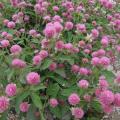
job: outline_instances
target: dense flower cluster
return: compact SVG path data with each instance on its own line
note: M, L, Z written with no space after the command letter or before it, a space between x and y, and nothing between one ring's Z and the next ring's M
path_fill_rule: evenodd
M108 69L113 65L113 69L115 69L115 62L120 53L120 32L119 34L120 26L120 13L117 12L119 8L117 4L114 0L83 0L79 1L75 0L72 1L66 0L53 1L49 0L31 0L26 2L23 0L10 0L9 3L1 2L0 5L0 28L1 26L0 35L0 78L1 76L0 85L0 109L0 113L8 112L9 110L14 109L21 116L28 117L32 112L34 118L39 116L41 120L49 119L44 113L49 112L53 119L62 120L62 119L71 120L71 116L76 119L89 119L100 118L105 113L111 113L114 107L119 106L120 108L120 94L113 86L120 83L120 75L116 75Z

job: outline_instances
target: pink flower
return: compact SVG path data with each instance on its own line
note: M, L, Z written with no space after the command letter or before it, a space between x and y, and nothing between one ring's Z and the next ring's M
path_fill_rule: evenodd
M39 55L37 55L33 57L33 64L35 65L39 65L41 63L42 59Z
M86 102L90 102L91 100L91 96L87 94L85 94L84 97L83 97Z
M36 85L40 83L40 75L38 73L34 72L29 72L31 73L28 73L26 77L27 81L28 84L32 85Z
M104 56L105 54L106 53L104 49L99 49L97 52L98 56Z
M77 108L72 108L72 114L76 119L80 119L83 118L84 114L84 112L81 108L75 107Z
M49 69L50 71L54 71L57 67L57 65L54 61L51 65L50 63Z
M39 56L43 59L46 59L44 58L48 57L48 51L44 50L42 50L39 52Z
M55 45L55 48L58 50L62 50L64 47L64 42L62 41L57 41Z
M49 40L45 39L44 38L41 42L42 48L47 48L49 45Z
M28 112L30 106L31 105L27 103L29 102L22 102L19 107L21 112Z
M82 67L82 68L79 69L79 74L84 75L88 75L88 69Z
M110 114L113 110L113 106L111 105L102 105L103 111L108 114L109 112Z
M54 27L56 31L56 33L60 33L63 29L63 26L58 22L54 22Z
M120 107L120 93L116 93L114 97L114 103L116 107Z
M14 54L18 54L22 52L22 48L18 45L16 45L18 44L14 45L10 48L10 52Z
M7 27L7 25L9 21L10 20L6 19L3 21L4 25L6 25Z
M30 35L34 37L38 34L37 33L36 30L33 29L29 31L29 35Z
M19 1L20 0L10 0L12 6L15 7L18 5Z
M89 82L86 80L81 80L78 82L78 86L81 88L87 89L89 85Z
M58 103L57 99L52 98L52 100L51 98L49 102L51 107L55 108L58 104Z
M0 99L0 113L2 113L6 111L8 109L9 105L9 99L7 97L3 96L1 96Z
M10 44L8 40L2 40L1 42L1 46L4 48L8 47Z
M109 85L107 81L105 80L99 80L99 84L100 88L105 89L107 89Z
M60 11L59 10L59 7L57 6L53 6L53 10L56 12Z
M11 22L8 22L7 27L11 29L15 28L15 23L13 21L9 21Z
M68 98L68 101L70 105L76 105L80 102L80 98L76 93L72 93Z
M97 38L99 35L99 31L96 29L94 29L90 32L92 32L92 36L93 38Z
M77 31L82 33L86 32L86 26L83 24L77 24L76 27L77 27Z
M64 48L68 50L71 50L73 47L72 43L66 43L68 44L64 44Z
M8 33L4 31L4 32L1 33L2 38L3 37L6 37Z
M53 24L51 25L46 25L45 30L44 28L44 33L47 38L51 38L55 37L56 33L56 30Z
M109 40L107 36L104 36L101 41L101 44L106 47L107 45L108 47L109 41Z
M26 63L22 60L15 58L17 59L13 59L12 64L12 66L18 68L22 68L26 67Z
M95 66L99 65L100 61L100 58L96 57L93 57L91 63L93 63L91 64Z
M107 57L102 57L100 60L100 64L103 66L109 66L110 64L110 59Z
M68 30L72 30L73 28L73 23L71 22L66 22L65 25L65 29Z
M73 71L71 72L78 73L80 68L78 65L72 65L71 70Z
M116 49L119 54L120 52L120 45L117 45Z
M120 75L117 75L116 80L117 83L120 83Z
M102 92L99 98L100 102L105 105L109 105L113 103L114 101L114 95L111 91L107 90L106 90Z
M5 91L6 94L11 97L11 96L15 96L16 95L17 89L16 84L12 83L11 83L7 85Z

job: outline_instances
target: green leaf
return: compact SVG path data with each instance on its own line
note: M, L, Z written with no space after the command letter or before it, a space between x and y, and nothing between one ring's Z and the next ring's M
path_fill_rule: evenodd
M33 86L32 85L30 89L34 91L39 91L37 90L45 89L47 87L45 85L40 83L40 85Z
M62 117L61 112L61 111L59 107L51 108L50 106L50 110L57 118L61 119L61 115Z
M43 63L40 67L41 70L44 70L48 68L53 61L50 59L45 59Z
M56 59L62 61L62 62L66 61L71 65L75 64L74 63L74 59L71 57L66 55L63 55L56 57Z
M19 113L20 112L19 107L20 103L24 101L23 100L29 96L30 94L30 92L28 91L24 91L26 92L23 92L16 97L16 107L15 108L17 113Z
M35 114L36 109L35 108L33 105L30 105L29 111L28 111L26 116L27 120L37 120Z
M40 97L37 93L32 93L31 96L33 102L35 106L41 110L42 108L42 103Z
M64 78L66 77L66 74L64 69L63 68L61 69L55 69L57 70L53 71Z
M56 97L58 93L60 88L59 84L55 83L57 84L50 84L47 90L47 94L53 97Z
M115 74L111 71L107 70L103 70L102 73L102 75L104 75L109 83L110 84L112 84L114 79L115 79Z

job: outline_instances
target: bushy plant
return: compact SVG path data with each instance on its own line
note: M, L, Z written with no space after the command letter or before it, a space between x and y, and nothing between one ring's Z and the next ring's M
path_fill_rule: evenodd
M0 9L1 13L0 22L0 112L1 116L0 120L6 120L9 112L12 111L19 116L19 120L25 118L28 120L70 120L74 119L91 120L100 120L105 113L111 113L114 107L120 106L120 95L119 91L115 86L120 83L120 75L115 75L109 68L113 66L113 69L117 57L120 53L120 12L119 14L120 7L117 3L111 0L70 0L30 0L26 1L18 0L12 0L8 1L4 1L0 3Z

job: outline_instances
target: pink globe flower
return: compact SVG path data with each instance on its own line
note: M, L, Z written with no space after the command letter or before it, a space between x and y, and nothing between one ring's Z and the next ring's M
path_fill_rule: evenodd
M41 63L42 59L39 55L37 55L33 57L33 64L35 65L39 65Z
M78 86L81 88L87 89L89 85L89 82L86 80L81 80L78 82Z
M8 22L7 27L11 29L15 28L15 23L13 21L9 21L11 22Z
M60 33L63 29L63 26L58 22L54 22L54 27L56 31L56 33Z
M99 31L97 29L93 29L91 32L93 33L91 33L93 38L97 38L99 35Z
M68 98L68 101L70 105L76 105L80 102L80 98L76 93L72 93Z
M72 108L72 115L77 119L82 119L84 115L84 111L80 108L76 107L77 108Z
M74 66L73 64L71 68L72 72L77 73L79 72L80 67L79 66L74 64Z
M49 103L51 107L55 108L58 104L58 103L57 99L51 98L53 99L50 99Z
M10 44L8 40L2 40L1 43L2 48L5 48L9 46Z
M44 33L47 38L51 38L55 37L56 33L56 30L53 24L48 26L47 24L46 26L43 32L44 32Z
M25 61L21 60L16 58L17 59L13 59L12 64L13 67L20 68L25 68L26 66L26 65Z
M86 27L85 24L77 24L76 27L77 27L77 31L83 33L87 32L86 31Z
M102 92L99 98L100 102L105 105L109 105L113 103L114 101L114 95L111 91L107 90L106 90Z
M11 97L11 96L15 96L16 95L17 89L16 84L12 83L11 83L7 85L5 91L6 94Z
M114 103L116 107L120 107L120 93L116 93L114 97Z
M3 24L7 26L7 25L9 21L10 20L6 19L3 21Z
M34 72L31 72L27 74L26 79L28 84L32 85L36 85L40 83L40 75L38 73Z
M18 45L16 45L18 44L14 45L10 48L10 52L13 54L18 54L22 52L22 48Z
M105 80L99 80L99 87L103 89L107 89L109 86L108 82Z
M45 39L44 38L41 42L42 48L47 48L49 45L49 40Z
M19 107L21 112L28 112L30 106L31 105L27 103L29 102L22 102Z
M19 1L20 0L10 0L11 5L14 7L16 7L18 5Z
M54 61L51 65L50 63L49 69L50 71L54 71L57 67L57 65Z
M73 28L73 23L71 22L66 22L65 25L65 29L68 30L72 30Z
M102 57L100 60L100 64L103 66L109 66L110 64L110 59L107 57Z
M53 10L56 12L60 11L59 10L59 7L57 6L53 6Z
M90 102L91 100L91 96L87 94L86 93L83 97L86 102Z
M57 41L55 45L55 48L58 50L62 50L64 47L64 42L62 41Z
M7 97L3 96L1 96L0 99L0 113L2 113L6 111L8 109L9 105L9 99Z
M120 75L117 75L116 79L115 79L118 84L120 83Z
M48 51L44 50L42 50L39 52L39 56L43 59L46 59L44 58L48 57Z
M101 44L105 47L109 45L109 40L107 36L104 36L101 41Z
M113 106L111 105L102 105L103 110L106 114L110 114L113 110Z
M88 75L88 69L87 68L83 68L83 67L79 69L79 74L84 75Z
M6 37L8 33L4 31L4 32L1 33L2 38L3 37Z
M68 50L71 50L73 47L72 43L66 43L65 45L64 43L64 48Z
M29 35L30 35L34 37L38 34L37 33L36 30L33 29L29 31Z
M91 64L95 66L98 66L100 62L100 58L96 57L93 57L91 61Z

